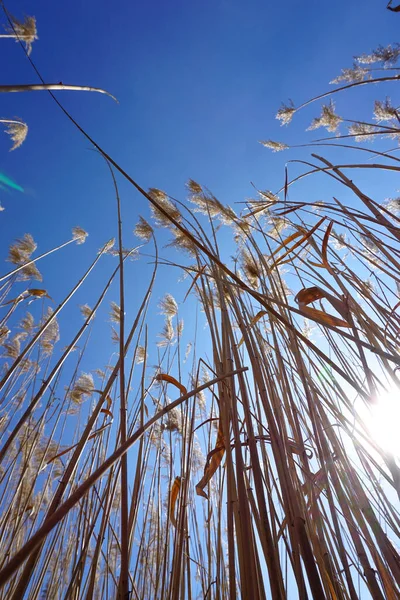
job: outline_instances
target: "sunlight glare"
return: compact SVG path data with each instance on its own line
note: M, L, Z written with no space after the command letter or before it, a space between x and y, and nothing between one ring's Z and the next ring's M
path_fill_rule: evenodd
M398 389L392 389L388 391L384 391L380 394L377 402L368 408L366 406L360 413L374 440L382 449L396 456L400 456L400 394Z

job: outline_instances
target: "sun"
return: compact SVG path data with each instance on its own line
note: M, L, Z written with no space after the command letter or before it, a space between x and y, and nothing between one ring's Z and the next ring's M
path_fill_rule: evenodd
M400 391L394 388L380 392L377 401L369 406L359 410L359 412L374 441L385 451L390 453L397 457L400 457Z

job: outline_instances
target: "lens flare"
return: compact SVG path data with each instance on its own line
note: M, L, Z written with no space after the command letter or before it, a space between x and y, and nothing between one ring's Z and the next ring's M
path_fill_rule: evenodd
M3 187L5 186L18 191L22 192L24 191L22 187L10 178L3 173L0 173L0 183Z
M359 413L370 432L373 439L382 449L400 458L400 393L398 389L390 389L392 390L382 392L379 396L377 402L362 410Z

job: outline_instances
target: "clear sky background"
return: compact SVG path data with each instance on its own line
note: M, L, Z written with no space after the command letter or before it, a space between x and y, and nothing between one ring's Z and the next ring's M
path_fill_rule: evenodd
M338 0L331 2L289 0L285 2L226 0L152 2L102 1L50 2L42 0L19 0L5 4L17 18L32 13L37 19L39 40L33 44L32 57L46 81L104 87L118 98L119 105L106 96L88 93L58 92L58 97L74 117L115 160L144 187L158 187L183 200L185 181L190 177L209 187L221 201L233 205L255 195L251 184L276 191L282 185L285 159L309 155L308 150L274 155L260 145L257 140L272 138L295 144L325 135L325 130L303 133L320 109L318 103L298 114L289 128L284 128L273 118L281 102L292 98L296 105L330 87L327 83L352 63L353 56L396 41L400 16L386 10L386 0ZM26 232L33 234L41 252L69 238L71 226L80 225L91 234L84 247L74 246L38 264L44 275L44 285L57 305L89 263L100 246L116 233L115 201L110 175L102 159L89 149L89 144L61 112L46 92L0 95L1 117L19 116L29 124L29 136L21 148L9 153L10 141L6 135L0 135L0 171L23 186L25 193L0 193L5 210L1 215L0 256L6 257L9 243ZM13 40L0 40L2 83L37 83L36 77L21 48ZM147 202L119 178L128 247L136 243L131 233L139 213L148 216ZM363 99L366 109L366 118L370 119L376 88L369 86L338 100L338 113L345 105L345 117L351 117L351 109ZM93 301L116 259L106 257L83 294L78 295L75 304ZM379 202L396 189L395 178L385 176L386 190L368 172L359 175ZM131 266L128 284L134 286L150 277L146 259ZM160 296L171 278L171 270L160 271ZM314 193L315 180L302 184L301 194ZM325 190L329 200L329 188L318 187L318 195ZM177 297L182 300L188 286ZM379 98L385 97L380 87Z

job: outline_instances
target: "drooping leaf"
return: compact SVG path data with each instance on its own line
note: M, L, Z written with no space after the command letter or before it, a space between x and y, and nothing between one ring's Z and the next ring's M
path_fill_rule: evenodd
M300 231L298 231L288 236L278 247L271 255L272 256L276 255L278 253L292 241L297 238L303 235L304 235L304 233Z
M107 404L107 408L109 411L112 405L112 400L110 396L111 395L107 395L105 400L106 400Z
M110 410L106 409L105 410L104 408L99 411L104 414L105 414L111 418L111 419L115 418L113 416L113 414Z
M328 269L330 269L330 266L327 257L327 253L329 238L331 232L333 227L334 222L332 221L331 221L328 226L325 233L322 246L322 261L324 266Z
M307 317L321 322L327 325L337 327L346 327L348 328L352 326L346 321L323 311L306 306L301 306L302 313Z
M282 260L300 246L304 242L308 240L323 222L326 218L324 217L309 231L304 233L300 240L299 240L290 248L276 261L274 266L276 266L280 264Z
M180 489L181 485L181 477L177 476L175 479L170 492L170 506L169 513L170 519L172 524L176 527L176 523L175 508Z
M186 395L187 394L187 390L185 386L179 382L173 377L167 374L163 374L161 373L157 375L155 379L158 381L164 381L168 383L170 383L179 389L182 395Z
M196 493L204 498L208 499L207 495L204 491L204 489L218 468L221 462L225 452L225 440L222 431L222 426L220 421L218 432L216 444L215 448L208 454L204 470L204 474L200 481L196 484Z
M47 298L52 299L48 294L46 290L42 289L28 289L28 294L31 296L42 298Z
M324 297L322 290L316 286L312 286L314 287L304 288L299 291L295 298L295 300L300 306L307 305L316 300L320 299Z
M346 319L340 319L323 311L309 307L308 304L323 298L327 299L338 312L345 318L348 314L348 310L345 303L317 286L313 286L308 288L304 288L297 293L295 300L299 305L299 307L305 316L318 321L330 326L341 327L352 327Z

